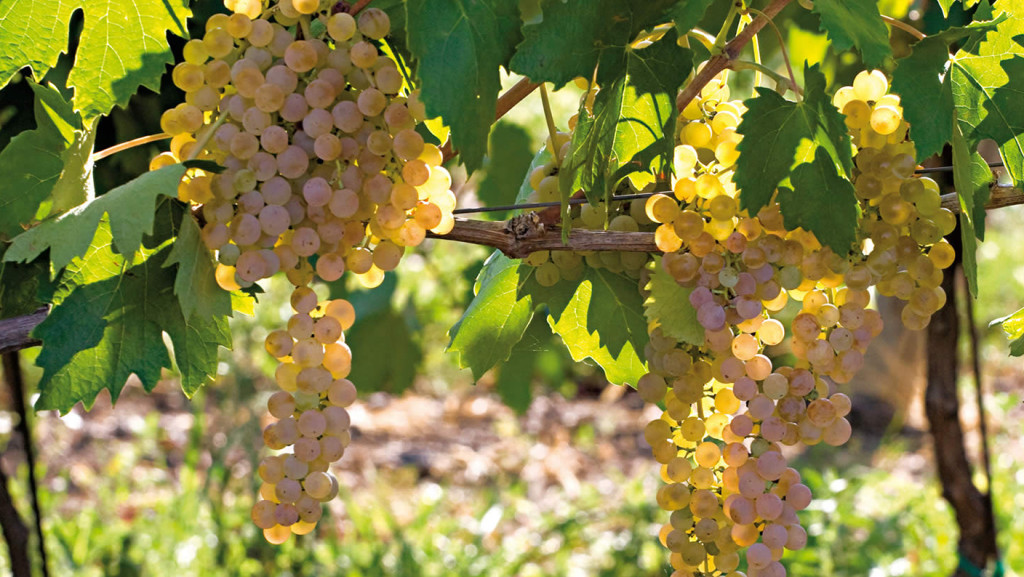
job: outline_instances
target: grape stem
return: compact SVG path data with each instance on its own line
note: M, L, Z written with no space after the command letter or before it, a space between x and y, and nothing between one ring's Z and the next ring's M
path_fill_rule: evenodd
M694 78L679 94L676 101L677 107L681 112L699 93L701 89L720 73L726 69L739 55L748 42L775 16L787 5L792 1L790 0L774 0L764 10L759 12L757 17L736 36L725 45L721 53L716 54L710 58L702 69Z
M559 169L558 150L555 149L556 145L556 138L557 130L551 109L545 84L540 84L540 92L545 119L549 133L551 148L552 161L555 167Z
M925 34L911 25L890 16L882 15L882 19L891 26L902 30L913 36L919 41L926 38Z
M165 132L141 137L115 145L92 154L91 162L95 162L117 153L136 147L155 142L172 138L173 137Z
M218 117L213 124L211 124L201 137L197 140L196 145L186 160L187 161L193 160L198 156L217 130L224 122L228 116L228 112L224 110Z
M730 68L734 70L752 70L765 75L771 78L779 84L783 86L797 94L802 94L802 88L790 78L776 72L770 68L760 63L743 60L737 60L730 63ZM755 87L759 83L755 81Z
M778 27L771 18L767 18L767 21L771 26L776 36L780 49L781 54L787 70L792 90L799 96L803 96L803 89L796 83L795 76L787 50L785 41ZM763 15L762 11L752 8L748 10L758 15Z
M500 119L527 96L541 85L532 82L527 78L522 78L497 99L495 120ZM457 154L457 151L453 149L450 138L442 147L443 162L447 162Z
M364 8L369 4L370 4L372 0L360 0L354 4L348 12L352 15L356 15Z

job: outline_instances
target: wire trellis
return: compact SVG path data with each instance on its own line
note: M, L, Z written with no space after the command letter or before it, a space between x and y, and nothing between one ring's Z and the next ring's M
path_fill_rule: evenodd
M550 201L548 202L541 202L482 207L461 208L452 211L453 215L495 212L529 209L540 209L554 207L558 207L563 204L559 201ZM674 194L670 189L666 191L658 191L619 195L613 195L610 201L627 201L647 198L660 194ZM915 174L944 173L953 171L953 166L941 166L939 167L927 167L916 169ZM585 204L589 202L586 198L572 198L567 202L571 206ZM999 168L1005 165L1001 162L990 162L986 164L991 168Z

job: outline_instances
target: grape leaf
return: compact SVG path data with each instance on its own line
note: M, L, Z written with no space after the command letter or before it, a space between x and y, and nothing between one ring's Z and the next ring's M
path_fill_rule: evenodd
M666 9L675 4L675 0L653 0L642 2L624 2L617 0L546 0L541 3L543 17L542 21L523 25L523 39L511 61L511 69L537 82L552 82L557 89L577 77L591 78L597 68L597 82L602 86L621 76L626 65L626 47L639 32L661 22Z
M346 341L351 348L353 357L352 370L348 377L362 391L386 391L397 394L412 386L423 357L421 346L416 341L409 325L411 313L404 315L389 306L370 315L357 316L357 322L346 333Z
M693 53L675 43L676 33L672 31L661 40L643 49L627 49L624 73L602 88L594 99L592 112L581 102L578 121L572 137L571 149L564 161L559 175L564 204L575 191L583 190L592 204L609 197L620 180L633 173L649 170L656 174L667 172L672 162L674 145L674 127L678 112L675 105L675 94L689 72L688 64Z
M818 0L814 3L813 12L819 15L821 19L820 29L826 33L837 51L842 51L856 46L865 64L871 68L883 68L892 56L888 30L879 13L876 0Z
M62 156L73 141L75 128L75 116L56 90L51 87L34 87L36 96L35 107L36 128L18 133L0 153L0 171L4 176L0 181L0 238L11 238L23 232L23 228L34 219L41 205L48 197L59 179L64 168Z
M570 298L547 298L549 325L562 339L573 360L579 362L589 358L602 367L609 382L634 385L645 372L644 364L640 357L648 339L645 320L642 313L642 300L636 287L636 282L604 269L594 269L588 267L583 278L574 289L570 282L563 281L558 284L570 287Z
M476 296L462 317L450 331L449 350L458 353L459 366L471 368L477 380L490 368L508 359L515 345L520 342L538 307L546 305L548 323L554 333L559 334L574 360L592 359L600 365L609 381L617 383L633 383L643 374L644 364L639 355L647 341L646 325L639 308L642 304L634 281L606 270L588 269L580 283L562 281L551 287L542 287L533 276L534 268L495 252L487 261L478 278Z
M164 266L177 265L174 287L174 293L178 298L183 315L187 320L196 315L203 317L220 316L231 316L232 307L230 294L218 285L215 278L215 266L208 248L202 241L199 227L191 215L185 214L182 218L178 233Z
M816 150L813 162L801 164L794 169L791 179L793 188L780 187L778 195L781 211L788 229L800 227L813 233L822 244L828 246L839 256L847 256L855 242L859 210L853 184L836 170L835 164L827 152L821 146Z
M27 262L33 260L45 250L50 248L50 257L54 270L59 270L68 264L73 257L84 255L104 213L109 215L114 244L120 254L131 255L140 247L143 235L152 232L156 199L162 195L172 197L177 196L177 187L186 169L181 165L177 164L147 173L109 192L54 219L43 223L19 235L4 256L5 260Z
M0 87L4 86L17 71L28 65L39 78L56 64L59 54L68 50L69 34L68 24L74 11L81 9L85 13L83 30L76 53L76 61L68 78L68 86L75 89L74 108L81 112L86 123L109 112L116 105L124 106L141 85L157 91L166 65L172 62L172 55L166 39L167 31L187 38L185 22L191 13L185 0L166 0L162 2L140 2L125 0L58 0L54 2L40 2L36 0L8 0L0 9Z
M997 324L1001 325L1008 338L1011 356L1020 356L1024 355L1024 307L1008 316L994 320L990 324L991 327Z
M533 315L534 309L530 295L519 295L520 271L520 262L495 252L488 258L475 284L475 296L460 319L449 331L450 341L447 349L455 353L459 367L470 367L475 379L479 379L484 373L496 364L508 359L513 347L522 337Z
M407 5L407 29L409 50L419 61L418 71L421 89L421 97L429 116L440 116L451 129L453 145L459 150L462 161L470 172L480 167L486 151L489 128L495 118L497 96L500 89L499 66L507 66L520 37L517 0L408 0Z
M669 9L668 15L675 24L679 37L683 36L695 27L699 23L714 0L681 0L676 5Z
M676 340L696 346L702 346L705 341L705 332L697 320L696 311L689 301L689 296L693 289L679 285L677 281L661 267L661 258L657 258L647 289L650 293L644 304L644 313L651 326L659 326L663 334Z
M498 370L495 382L495 389L504 404L519 414L525 413L533 399L532 387L533 381L542 352L550 347L552 339L551 332L545 321L535 317L527 328L521 340L514 347L508 361L502 364Z
M950 84L947 79L947 67L951 58L950 47L953 43L987 33L995 28L1006 16L1002 16L999 20L973 23L968 26L950 28L926 38L913 45L911 54L897 61L898 66L892 76L891 92L899 95L904 103L904 117L910 125L910 132L915 144L919 162L941 151L952 136L951 124L947 122L935 122L936 118L952 117L953 97Z
M30 83L36 97L35 113L37 118L51 125L60 132L67 144L61 155L63 168L57 181L50 192L51 202L49 206L48 214L55 215L66 211L95 197L95 188L93 180L93 160L92 156L96 135L96 122L85 127L81 117L54 87Z
M574 345L573 339L589 341L591 335L597 335L599 348L607 348L610 354L617 357L628 343L634 343L640 351L647 340L647 323L643 316L642 303L636 280L610 270L587 267L580 281L561 281L553 287L542 287L532 275L525 279L522 291L531 294L535 303L546 303L552 326L558 325L562 330L555 330L562 336L571 351ZM581 331L570 338L560 331L577 328L565 323L567 313Z
M798 103L785 100L780 94L765 88L757 88L757 96L744 102L748 109L736 131L744 137L737 147L740 152L734 180L740 191L741 206L753 214L770 202L776 187L790 175L795 165L812 160L815 149L824 148L833 162L849 174L852 169L852 158L847 130L842 117L825 94L825 79L817 66L805 67L804 101Z
M47 263L41 260L27 264L0 262L0 318L8 318L31 314L44 304L37 295L41 286L48 284L49 278ZM0 251L7 249L0 246Z
M35 410L55 409L65 413L80 401L88 410L100 391L107 389L115 402L129 376L134 373L147 391L152 390L161 378L161 370L173 366L162 333L169 335L185 393L191 395L216 372L218 347L230 347L231 341L226 316L185 319L173 290L174 272L162 265L171 248L166 247L154 253L148 251L128 259L112 251L112 234L104 219L99 225L86 257L75 261L78 285L63 294L49 315L32 333L44 343L35 363L43 368Z
M977 261L976 257L978 233L978 224L984 222L985 213L984 204L990 194L989 184L993 177L991 170L979 153L971 149L961 130L959 123L953 122L952 137L953 176L961 209L960 215L963 269L971 294L977 298ZM982 199L979 207L977 202Z
M969 148L973 150L982 139L991 138L998 144L1006 167L1018 187L1024 185L1024 114L1019 103L1024 90L1024 80L1021 76L1024 67L1024 7L1012 1L996 3L996 8L1008 13L1008 18L997 25L996 31L990 33L984 38L965 45L952 60L950 77L954 104L960 126Z
M534 157L531 140L529 133L518 125L505 121L499 121L491 129L488 159L485 168L485 175L478 188L477 195L484 205L490 207L512 204L515 200L521 182L529 183L530 168ZM510 215L510 211L482 213L493 220L504 220Z

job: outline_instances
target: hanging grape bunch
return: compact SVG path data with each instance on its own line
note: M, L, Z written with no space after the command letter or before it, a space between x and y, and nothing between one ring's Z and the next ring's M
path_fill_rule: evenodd
M439 148L424 141L415 128L425 114L415 95L405 93L406 81L396 62L383 51L390 26L387 14L375 8L365 9L356 18L344 12L332 13L333 2L282 0L266 8L257 0L225 1L233 15L215 15L208 20L204 37L186 43L183 61L174 68L173 80L186 94L185 102L163 113L160 126L173 137L170 151L154 158L151 169L188 159L212 160L225 169L218 174L190 168L179 188L179 199L195 204L203 218L202 239L217 254L217 281L226 290L240 289L282 271L295 288L290 301L294 312L284 329L273 331L266 339L266 350L280 362L274 377L282 390L271 396L267 408L275 421L264 430L265 445L278 454L264 458L258 469L263 485L251 516L270 542L279 543L294 534L310 533L321 515L321 503L336 497L339 485L327 468L342 456L350 440L347 406L355 400L355 387L347 378L353 361L343 333L354 323L355 312L346 300L320 302L309 285L314 277L333 282L349 271L368 287L379 286L385 272L396 268L406 248L421 244L428 230L442 234L452 229L455 199Z

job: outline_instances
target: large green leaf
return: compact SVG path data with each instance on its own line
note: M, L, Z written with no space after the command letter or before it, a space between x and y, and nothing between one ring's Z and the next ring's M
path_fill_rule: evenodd
M529 295L521 296L519 292L520 282L520 262L496 252L488 258L475 285L475 297L459 320L449 331L450 340L448 349L456 354L459 366L471 368L475 379L479 379L490 368L508 358L514 345L520 340L534 314L534 306Z
M813 11L821 17L821 30L826 32L836 51L843 51L855 46L860 51L862 59L867 66L873 68L883 68L892 55L888 30L879 13L876 0L816 0Z
M984 205L990 194L989 185L992 179L992 174L983 157L976 151L970 149L959 124L955 123L952 128L953 178L961 208L960 215L963 269L971 294L977 297L977 263L976 254L979 225L984 223L985 212Z
M554 332L561 337L573 360L580 361L589 358L602 367L609 382L616 384L634 384L646 371L640 355L648 339L642 308L643 303L635 281L603 269L588 268L582 280L573 288L573 283L563 281L558 284L570 286L570 298L548 298L548 322Z
M564 161L560 175L563 201L580 189L584 192L592 204L609 197L620 180L630 174L649 171L655 174L665 173L671 165L674 145L674 127L677 114L674 95L689 73L690 51L675 42L676 35L673 30L661 40L643 49L627 49L624 73L600 90L594 100L592 115L585 103L581 103L578 120L572 139L571 151Z
M500 86L499 66L507 66L520 38L517 0L408 0L407 5L408 47L419 62L418 70L422 99L430 116L440 116L451 129L453 145L459 150L463 162L470 172L480 167L487 148L487 135L496 113L496 102Z
M524 182L528 185L531 166L534 156L530 134L517 124L505 121L499 121L491 129L488 158L485 168L485 175L478 188L477 195L483 204L490 207L513 204L520 188L520 183ZM512 211L482 213L489 218L496 220L505 220Z
M655 263L648 286L649 295L644 304L644 313L651 325L659 327L664 335L695 346L703 346L705 339L705 331L697 320L696 311L689 301L689 296L693 289L679 285L677 281L662 268L660 257Z
M893 74L891 91L900 96L903 103L904 117L910 124L910 134L915 143L918 162L942 151L944 146L952 137L952 123L935 120L953 116L953 96L946 72L951 57L950 46L965 39L971 44L973 38L994 29L1000 21L974 22L968 26L951 28L927 37L914 45L911 54L897 61L898 66Z
M369 314L357 314L357 321L346 334L346 341L352 351L352 370L348 378L363 392L382 391L398 394L412 386L423 358L422 348L415 338L410 323L415 323L412 311L396 311L390 305Z
M164 332L170 337L184 392L191 395L216 372L218 347L230 347L231 341L226 316L185 318L173 292L174 272L162 266L171 248L167 247L157 252L138 254L128 259L112 251L112 235L104 220L99 226L85 258L75 260L76 286L63 294L45 321L34 330L33 335L44 342L36 362L44 371L39 384L39 397L35 406L37 410L56 409L66 413L79 401L88 409L98 393L106 388L115 401L129 376L135 374L147 391L155 387L161 377L162 369L173 367L163 337Z
M816 150L813 162L801 164L794 169L791 179L793 188L780 187L778 196L780 206L787 228L801 227L813 233L822 244L830 247L837 255L845 256L849 253L856 238L857 225L860 212L853 184L836 170L836 165L825 150L820 147Z
M610 382L633 383L643 374L644 364L639 355L647 342L646 323L642 315L642 303L634 281L606 270L588 269L580 282L562 281L551 287L543 287L533 278L534 268L495 252L487 261L477 281L477 294L458 323L451 328L449 349L457 353L460 366L471 368L477 379L493 366L508 359L516 344L520 342L536 310L543 305L547 311L548 324L562 339L574 360L593 359L604 371Z
M36 128L17 134L0 153L0 174L4 175L0 180L0 239L8 239L18 235L34 219L60 179L64 168L63 156L73 142L78 124L76 116L54 88L34 85Z
M852 169L852 158L848 133L842 117L825 94L825 78L816 65L805 69L804 100L798 103L785 100L780 94L765 88L757 88L757 97L744 101L748 109L737 129L744 137L737 148L740 152L734 180L740 190L741 205L753 214L770 202L776 187L787 179L797 165L813 161L817 147L823 148L834 163L848 175ZM817 194L828 194L819 190Z
M525 413L533 399L532 385L542 354L551 347L553 339L549 326L542 319L535 317L529 325L520 341L514 347L508 360L499 367L495 381L495 389L503 403L519 414Z
M626 65L626 47L641 31L670 18L664 13L676 0L652 0L640 2L625 2L618 0L546 0L541 3L543 20L523 26L523 42L519 45L511 62L512 70L537 82L551 82L558 88L577 77L591 78L597 67L598 83L604 85L621 76Z
M1024 355L1024 307L1008 316L992 321L991 325L1000 324L1009 339L1010 355L1018 357Z
M76 60L68 79L69 86L75 90L74 107L81 112L88 125L91 120L107 113L116 105L124 106L141 85L156 90L166 65L173 61L166 37L168 31L183 37L187 36L185 21L191 14L186 0L173 0L138 2L131 0L6 0L0 7L0 88L18 71L27 65L39 78L55 65L60 54L68 50L70 17L78 9L84 10L84 24L76 55Z
M174 292L179 300L182 311L186 319L190 319L194 314L203 317L218 316L230 316L232 309L230 293L220 288L215 279L215 265L209 250L202 241L200 228L190 214L185 214L182 218L178 234L164 266L177 265L174 287Z
M143 235L151 233L153 229L156 201L159 196L176 197L178 184L185 171L184 165L176 164L145 174L109 192L54 219L43 223L19 235L4 256L5 260L27 262L33 260L45 250L50 248L50 258L55 270L63 269L74 257L84 255L104 214L109 215L114 245L120 254L131 255L139 248Z
M1024 7L1019 2L1003 1L996 3L996 8L1006 12L1009 16L983 39L965 45L952 60L950 75L953 99L961 129L971 151L982 140L990 138L998 143L1007 169L1017 186L1024 186L1024 108L1019 104L1024 91Z

